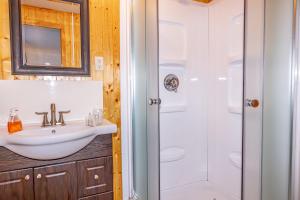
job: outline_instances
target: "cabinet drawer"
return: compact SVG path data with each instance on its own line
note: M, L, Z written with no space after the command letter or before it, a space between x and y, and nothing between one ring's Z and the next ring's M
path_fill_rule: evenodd
M106 157L104 158L100 158L82 161L81 161L77 163L78 177L78 187L79 197L84 197L102 193L108 192L113 190L113 184L112 161L112 157Z
M33 186L33 170L31 169L27 169L23 170L20 170L8 172L0 173L0 200L30 200L34 199Z
M113 200L113 192L107 192L109 193L105 193L91 196L82 198L78 200Z

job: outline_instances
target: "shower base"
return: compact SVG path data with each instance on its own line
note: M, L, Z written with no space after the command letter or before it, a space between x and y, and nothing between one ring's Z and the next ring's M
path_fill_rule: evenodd
M209 182L205 181L200 181L202 182L197 182L179 187L175 187L167 190L162 190L161 193L161 199L164 200L240 200L240 198L238 197L231 197L228 195L223 194L217 191Z

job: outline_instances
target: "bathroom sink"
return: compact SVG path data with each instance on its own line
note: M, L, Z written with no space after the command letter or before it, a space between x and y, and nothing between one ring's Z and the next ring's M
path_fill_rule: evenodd
M116 126L105 119L101 126L94 127L90 127L86 126L84 122L70 122L65 126L59 126L42 128L38 125L25 126L24 130L19 132L12 135L9 135L5 128L0 129L0 146L3 146L12 151L18 154L29 158L41 160L59 159L70 155L80 150L90 143L97 135L114 133L118 130Z

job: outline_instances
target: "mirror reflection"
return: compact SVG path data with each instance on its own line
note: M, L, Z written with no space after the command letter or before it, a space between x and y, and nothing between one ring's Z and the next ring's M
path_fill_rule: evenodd
M81 68L81 52L80 13L80 4L61 0L21 0L22 42L23 64L27 66L37 66Z

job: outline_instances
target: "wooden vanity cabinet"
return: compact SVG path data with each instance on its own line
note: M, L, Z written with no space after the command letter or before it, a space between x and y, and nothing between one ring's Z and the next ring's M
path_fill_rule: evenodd
M103 135L98 137L82 150L68 157L62 159L46 161L34 160L20 156L4 148L0 147L0 200L113 200L113 172L112 149L112 144L111 135Z
M112 179L113 181L112 172L112 157L106 157L108 158L103 158L87 160L78 162L78 187L79 185L78 192L80 197L84 197L103 193L108 192L113 190L113 186Z
M81 200L112 200L113 198L113 192L108 192L106 193L100 194L86 197L78 199Z
M68 163L48 166L34 169L34 186L35 200L77 200L77 182L76 163L72 162Z
M25 170L20 170L0 173L0 200L30 200L34 199L33 182L33 173L32 169L23 169Z

